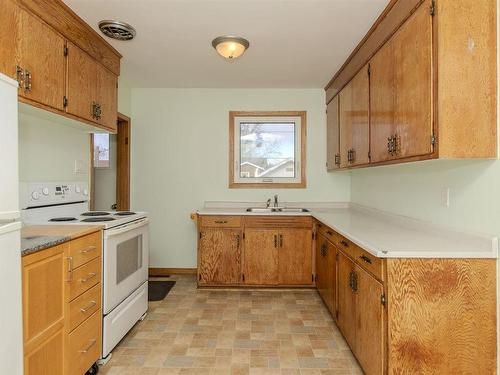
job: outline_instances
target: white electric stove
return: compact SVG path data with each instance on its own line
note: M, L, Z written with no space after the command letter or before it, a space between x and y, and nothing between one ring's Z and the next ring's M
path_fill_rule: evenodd
M102 357L104 361L109 358L111 351L133 326L136 322L144 317L148 307L149 229L149 219L147 213L128 211L89 211L88 185L84 182L50 182L48 183L21 183L21 217L24 224L29 225L97 225L103 228L102 280L103 314L103 346Z

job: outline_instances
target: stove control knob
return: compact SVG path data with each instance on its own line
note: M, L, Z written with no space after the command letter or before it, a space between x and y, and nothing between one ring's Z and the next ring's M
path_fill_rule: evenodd
M83 193L86 197L88 194L88 190L87 189L83 189Z
M75 187L75 192L78 194L82 193L81 192L81 188L78 186Z
M33 191L31 195L31 196L33 200L37 200L41 197L40 196L39 192L35 191Z
M48 194L49 196L49 188L45 187L42 189L43 195L47 196Z

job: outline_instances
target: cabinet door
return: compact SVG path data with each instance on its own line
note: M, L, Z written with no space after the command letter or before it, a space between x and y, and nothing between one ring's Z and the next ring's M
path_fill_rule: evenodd
M68 41L68 77L67 94L68 104L66 110L69 113L89 121L95 122L97 121L92 115L92 105L98 101L97 92L97 63L91 57L78 47Z
M356 343L354 351L366 375L379 375L383 374L384 364L383 360L384 356L384 337L383 333L384 329L384 308L381 301L381 297L383 294L383 285L358 266L356 266L357 285L356 316Z
M432 152L431 138L432 130L432 79L431 75L432 59L432 18L429 14L425 1L394 36L395 72L395 85L396 89L395 108L395 116L397 143L397 157L401 158L428 154Z
M281 229L279 232L279 281L280 285L309 285L313 283L312 274L312 229Z
M204 229L201 234L199 249L200 266L199 269L199 285L209 285L214 284L218 285L231 284L238 284L240 279L241 239L241 234L240 230L223 229Z
M4 0L2 3L2 10L0 13L0 72L16 80L16 43L18 39L18 29L19 9L16 3L12 0Z
M98 97L97 101L101 106L102 113L101 118L98 122L105 127L115 132L117 131L117 76L112 73L101 65L98 65L97 69L98 77L97 81L98 83Z
M23 304L24 361L26 368L24 373L33 374L62 374L63 364L62 356L64 344L63 338L65 301L64 296L64 288L66 273L65 251L67 251L67 245L65 244L33 254L27 256L22 259L23 268L22 272Z
M278 281L278 231L271 229L257 229L249 228L245 230L244 251L244 256L243 260L244 264L243 272L245 284L256 285L276 285Z
M369 84L368 65L365 65L356 75L342 90L339 95L340 101L340 139L341 161L341 167L346 167L367 164L369 163Z
M332 245L324 236L319 235L317 240L316 251L316 285L319 293L331 313L335 316L336 311L335 298L335 289L334 287L336 283L335 261L336 251Z
M370 68L371 72L370 79L370 137L371 162L379 162L389 160L394 157L389 151L389 139L396 134L395 113L395 93L394 44L393 39L391 39L380 49L370 62Z
M337 307L338 311L337 323L339 327L351 348L355 349L356 329L356 296L351 286L351 275L354 271L354 263L346 256L341 252L339 252L338 265L338 303Z
M339 168L340 164L335 163L340 160L340 136L339 113L339 97L337 94L327 106L327 163L326 161L327 170L334 170Z
M61 110L64 109L63 102L65 87L65 71L66 63L64 53L65 41L63 37L35 16L20 8L19 11L19 17L17 41L17 51L18 65L25 70L25 87L20 87L19 92L21 96L47 106ZM31 86L27 89L28 81L31 81Z

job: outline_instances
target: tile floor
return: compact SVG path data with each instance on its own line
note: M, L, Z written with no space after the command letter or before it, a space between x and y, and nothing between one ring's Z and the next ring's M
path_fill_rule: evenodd
M100 374L115 375L219 374L278 375L327 375L362 374L361 370L316 291L306 290L197 290L195 276L173 276L168 279L178 281L165 300L158 302L150 302L150 309L145 320L137 324L114 350L112 359L101 369Z

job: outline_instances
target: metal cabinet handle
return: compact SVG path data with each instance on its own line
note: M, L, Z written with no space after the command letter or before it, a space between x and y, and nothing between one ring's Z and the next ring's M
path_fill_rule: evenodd
M85 314L86 313L91 309L96 306L96 301L91 301L89 305L90 306L84 307L86 308L81 308L80 311Z
M357 275L354 271L350 272L348 277L349 285L350 289L356 292L358 290L357 281Z
M274 247L277 248L278 246L278 240L277 235L274 235Z
M90 246L84 249L80 250L80 253L84 254L90 252L94 251L96 250L96 246Z
M279 247L283 248L281 247L283 247L283 236L281 233L279 236Z
M225 220L215 220L214 223L219 224L226 224L229 223Z
M342 245L345 247L349 247L349 245L345 240L341 240L340 243Z
M340 166L341 162L340 153L336 153L338 154L335 154L335 165Z
M86 353L96 344L97 340L98 339L92 339L87 347L83 349L79 350L79 353Z
M362 255L361 254L360 259L369 264L372 264L372 260L367 256L366 255Z
M333 236L333 232L329 230L325 232L330 236Z
M239 233L236 237L236 245L239 250L240 247L240 237Z
M321 256L325 257L327 254L327 252L328 248L326 243L324 243L321 245L320 252Z
M68 263L68 267L67 271L69 275L69 278L65 281L70 282L74 281L73 280L73 257L70 256L66 258Z
M91 272L91 274L90 272L86 278L84 278L80 279L80 282L85 283L94 278L97 274L93 272Z

